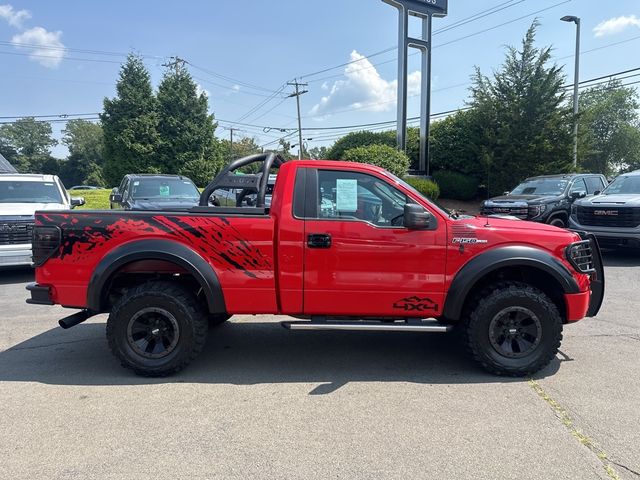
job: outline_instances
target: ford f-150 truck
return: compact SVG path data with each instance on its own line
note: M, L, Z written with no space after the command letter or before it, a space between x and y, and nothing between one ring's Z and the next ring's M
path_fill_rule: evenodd
M440 209L399 178L371 165L330 161L284 161L273 153L239 159L227 167L202 193L199 206L187 211L129 211L37 212L33 243L37 282L28 286L33 304L56 304L81 310L59 321L67 329L98 313L109 312L106 330L109 347L125 367L146 376L162 376L181 370L202 350L209 326L237 314L275 314L297 318L282 324L292 330L342 330L444 332L457 328L473 358L491 373L515 376L531 374L546 366L558 352L564 325L598 313L604 294L604 276L599 248L594 237L541 224L484 217L462 216ZM211 200L222 191L239 189L256 198L255 206L218 206ZM269 175L278 171L269 208L265 206ZM259 174L236 174L252 163L259 163Z

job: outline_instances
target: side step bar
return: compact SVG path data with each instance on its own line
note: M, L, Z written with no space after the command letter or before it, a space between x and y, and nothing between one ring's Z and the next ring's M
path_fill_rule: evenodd
M290 330L320 330L363 331L398 331L411 332L434 333L445 333L454 328L450 325L443 325L436 322L395 323L375 323L353 322L321 322L293 321L291 322L281 322L283 327Z

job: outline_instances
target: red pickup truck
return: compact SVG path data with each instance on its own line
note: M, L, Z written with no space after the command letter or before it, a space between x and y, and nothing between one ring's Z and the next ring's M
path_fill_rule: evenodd
M288 329L444 332L457 328L472 356L489 372L520 377L544 368L558 352L564 325L598 313L605 292L602 260L596 240L589 235L525 221L458 215L435 205L402 180L375 166L331 161L284 161L273 153L236 160L203 191L199 206L183 211L105 211L37 212L33 248L37 283L29 285L30 303L62 306L82 310L58 322L67 329L96 314L108 312L107 343L123 365L144 376L162 376L181 370L202 350L209 326L237 314L279 314L298 318L282 324ZM276 183L267 194L269 174L278 171ZM241 170L258 167L259 174L240 174Z

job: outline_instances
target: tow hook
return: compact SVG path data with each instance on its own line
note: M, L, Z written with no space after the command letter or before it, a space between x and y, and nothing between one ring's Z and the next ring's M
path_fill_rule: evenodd
M85 321L96 314L88 310L83 310L81 311L69 316L62 319L58 322L60 326L64 329L68 329L81 323Z

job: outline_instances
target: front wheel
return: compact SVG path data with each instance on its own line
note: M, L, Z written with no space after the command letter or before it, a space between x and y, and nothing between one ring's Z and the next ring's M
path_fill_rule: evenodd
M555 226L561 228L566 228L566 223L564 219L560 217L556 217L549 222L550 225Z
M556 355L562 339L562 320L557 307L544 292L526 284L517 282L507 282L493 285L478 295L467 313L464 327L464 341L473 358L486 370L496 375L521 376L530 375L547 366Z
M179 371L189 364L202 350L207 337L208 323L207 313L191 292L187 289L175 283L163 281L157 281L143 284L122 297L114 307L108 319L106 333L110 349L124 367L132 369L136 374L154 377L170 375Z

